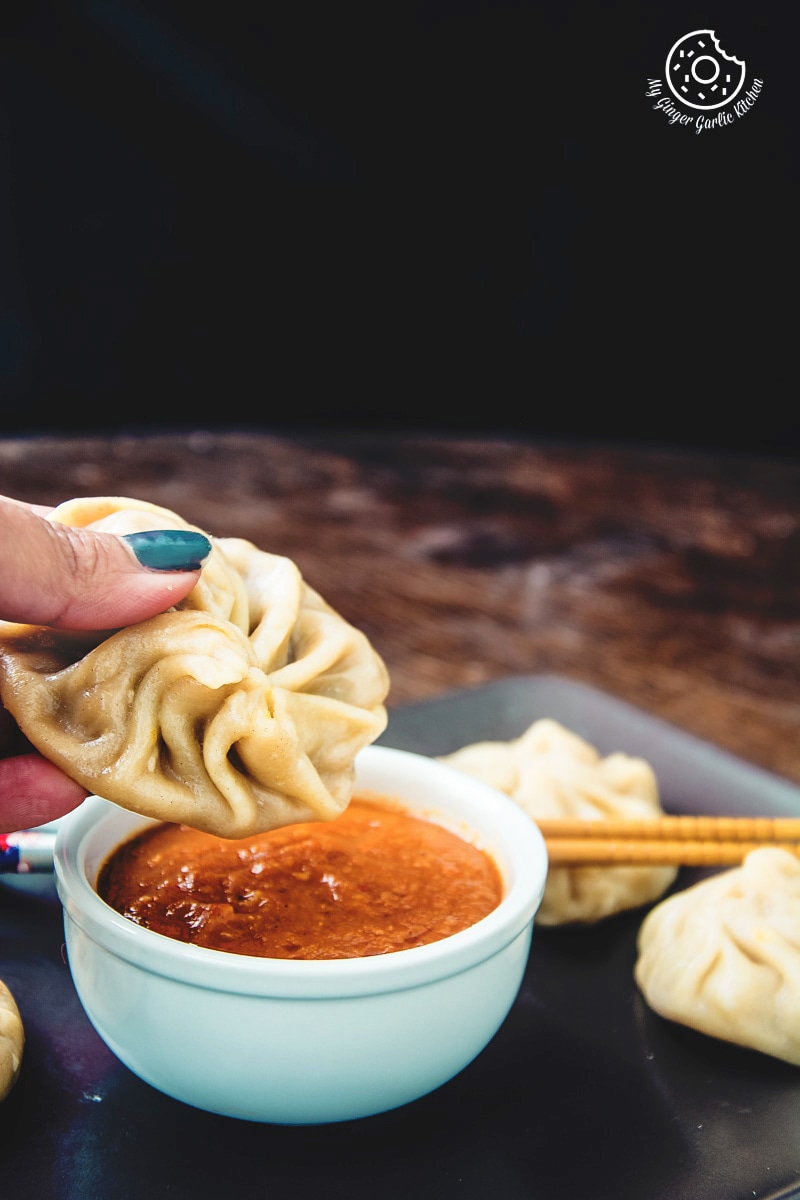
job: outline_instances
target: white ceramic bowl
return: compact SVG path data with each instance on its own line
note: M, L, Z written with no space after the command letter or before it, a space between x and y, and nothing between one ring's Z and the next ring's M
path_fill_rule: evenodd
M436 943L379 956L337 960L286 960L249 957L185 944L130 923L99 898L94 886L101 864L121 841L152 823L95 797L59 832L55 854L56 884L63 904L68 961L80 1000L98 1033L119 1059L145 1082L180 1101L222 1115L281 1124L315 1124L359 1118L400 1106L436 1089L463 1069L486 1046L506 1017L520 987L529 952L534 916L542 898L547 868L546 848L537 827L512 801L490 787L432 759L384 747L369 746L357 758L357 787L400 799L408 810L443 824L492 854L504 881L504 898L493 912L469 928Z

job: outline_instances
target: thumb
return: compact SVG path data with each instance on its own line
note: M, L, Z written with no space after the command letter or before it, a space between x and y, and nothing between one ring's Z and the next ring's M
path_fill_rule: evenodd
M197 583L200 569L211 550L211 543L203 534L190 530L165 530L121 536L73 528L45 519L42 509L0 496L0 619L75 630L110 629L132 624L167 610L186 596Z

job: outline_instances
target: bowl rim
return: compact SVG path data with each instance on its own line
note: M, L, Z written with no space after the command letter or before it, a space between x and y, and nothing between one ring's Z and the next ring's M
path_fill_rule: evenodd
M414 810L414 801L400 793L426 783L444 793L456 783L459 796L455 808L465 807L476 827L477 840L495 859L504 879L505 893L496 909L463 931L423 946L362 958L311 960L247 956L184 943L130 922L101 899L89 877L87 862L93 845L107 835L107 828L127 827L108 842L104 858L125 838L158 821L138 815L98 796L88 797L72 820L58 830L54 854L55 881L68 929L71 920L96 943L118 958L149 972L209 990L251 995L313 999L360 996L417 987L462 972L493 956L525 931L528 935L542 900L548 867L546 846L536 823L510 798L492 786L435 759L417 753L379 745L369 745L356 756L356 787L395 796ZM403 778L402 786L368 781L391 771ZM477 816L491 806L492 828ZM436 802L416 808L432 817ZM440 798L438 802L445 816L449 803ZM486 845L487 831L494 844Z

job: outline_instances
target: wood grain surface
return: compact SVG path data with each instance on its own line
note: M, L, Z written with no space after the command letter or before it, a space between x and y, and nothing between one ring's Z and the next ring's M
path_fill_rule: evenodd
M366 632L387 663L391 677L390 707L514 675L554 673L592 684L779 774L800 781L800 461L623 445L551 443L510 438L363 431L278 433L255 429L152 430L0 439L0 493L49 505L78 495L123 494L165 505L215 535L246 537L264 549L294 558L307 580L341 613Z

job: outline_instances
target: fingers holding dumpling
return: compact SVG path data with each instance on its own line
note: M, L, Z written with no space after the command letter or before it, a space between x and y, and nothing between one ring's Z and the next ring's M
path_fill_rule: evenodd
M48 519L57 523L120 536L163 529L183 529L206 533L198 526L191 524L170 510L148 502L126 497L84 497L63 502L49 513ZM229 620L244 632L248 634L248 597L244 582L233 565L228 561L223 549L223 539L212 539L212 550L201 577L193 590L180 604L181 608L205 611Z
M266 553L243 539L211 538L212 552L193 591L169 612L115 632L77 635L31 626L0 625L0 696L21 729L40 752L86 788L132 810L164 820L180 821L222 836L244 836L296 821L332 818L346 806L353 792L355 755L385 729L388 674L382 660L366 638L307 585L292 560ZM53 521L119 534L163 528L196 528L165 508L124 497L89 497L66 502L49 515Z

